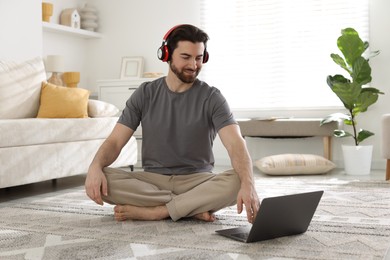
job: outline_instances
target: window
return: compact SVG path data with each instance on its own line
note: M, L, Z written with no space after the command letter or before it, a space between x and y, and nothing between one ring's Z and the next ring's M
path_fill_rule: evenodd
M336 42L341 33L341 29L352 27L356 29L363 40L368 40L369 30L369 15L368 0L211 0L201 0L201 27L211 36L207 47L210 54L210 62L202 68L201 78L210 84L220 89L228 101L232 109L305 109L337 107L341 107L342 104L326 84L326 77L331 74L343 73L342 69L335 64L330 57L330 53L339 53Z

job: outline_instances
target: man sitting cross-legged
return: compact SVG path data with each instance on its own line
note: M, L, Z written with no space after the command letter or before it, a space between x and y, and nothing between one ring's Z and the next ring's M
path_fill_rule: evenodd
M175 221L181 218L190 217L205 221L215 221L214 212L237 203L238 214L245 208L249 223L253 222L259 208L259 199L255 190L251 160L237 123L234 119L226 100L218 89L210 86L197 78L203 64L207 62L209 55L206 48L208 35L197 27L190 25L179 25L168 31L159 50L159 59L169 64L169 70L167 76L143 84L131 95L113 131L99 149L89 168L85 185L87 195L95 202L102 205L103 201L115 205L114 210L115 219L119 221L128 220L159 220L169 218ZM142 124L142 157L143 171L129 172L108 167L118 156L121 150L131 137L141 122ZM228 152L233 169L218 174L212 173L214 162L212 147L217 133Z

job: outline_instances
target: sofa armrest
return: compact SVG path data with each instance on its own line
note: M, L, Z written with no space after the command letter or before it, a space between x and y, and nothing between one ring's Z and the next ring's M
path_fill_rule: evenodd
M382 137L381 144L382 154L383 158L390 159L390 114L384 114L382 117Z

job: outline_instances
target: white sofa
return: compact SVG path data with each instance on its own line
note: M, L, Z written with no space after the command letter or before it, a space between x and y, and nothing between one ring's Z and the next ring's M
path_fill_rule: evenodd
M97 150L108 136L119 118L110 116L118 111L114 106L100 101L88 100L88 118L35 118L40 107L40 100L42 80L47 80L42 58L37 58L32 60L20 63L0 61L0 188L8 187L54 179L86 173L91 162ZM137 163L137 143L133 136L123 149L119 157L111 166L116 167L130 166Z

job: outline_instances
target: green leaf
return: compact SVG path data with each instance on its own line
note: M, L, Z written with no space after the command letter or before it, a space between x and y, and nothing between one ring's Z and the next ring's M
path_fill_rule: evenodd
M353 110L355 102L358 97L359 97L361 90L362 89L360 84L353 82L351 83L334 83L332 87L331 86L332 91L336 94L343 103L345 107L349 110Z
M338 37L337 43L338 47L343 54L348 65L352 68L353 64L358 57L360 57L368 46L361 40L357 32L352 28L346 28L341 31L342 36Z
M333 76L329 75L327 78L327 82L328 86L332 87L334 84L339 83L348 83L351 81L343 76L344 75L337 74Z
M364 51L366 51L367 50L369 46L369 42L368 41L364 41L363 43L364 47Z
M372 51L369 56L368 59L369 59L376 56L380 54L380 51L378 50L376 51Z
M330 55L334 62L340 66L344 69L350 74L351 74L351 71L349 70L345 61L340 55L336 54L332 54Z
M384 94L384 92L382 92L378 89L371 87L364 87L366 88L362 88L362 92L372 92L374 94Z
M321 120L320 125L323 125L332 122L338 122L342 120L350 120L351 117L347 114L339 113L334 113L330 115Z
M353 136L352 134L343 130L336 129L338 130L334 130L334 136L340 138L348 137Z
M370 91L362 91L356 101L355 107L353 110L353 111L355 114L367 111L368 107L375 103L378 99L378 94Z
M346 119L342 122L346 125L353 125L352 119Z
M353 64L351 76L354 82L364 85L372 81L371 72L371 68L367 60L362 57L358 57Z
M357 144L358 144L367 138L374 135L375 134L367 130L360 129L360 130L357 137Z

